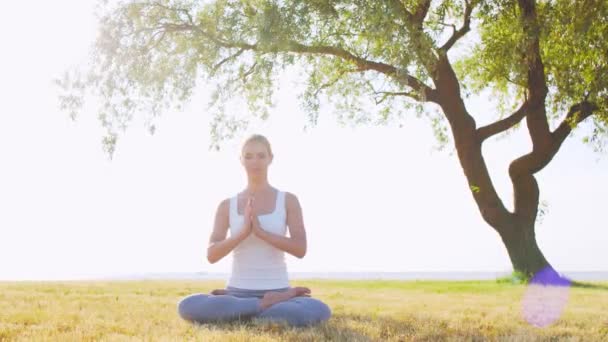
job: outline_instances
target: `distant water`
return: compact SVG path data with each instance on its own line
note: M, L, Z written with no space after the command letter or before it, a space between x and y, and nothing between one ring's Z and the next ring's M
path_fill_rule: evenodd
M322 279L345 280L449 280L453 281L466 280L492 280L509 275L511 272L503 271L490 272L486 271L470 272L442 272L431 271L427 272L289 272L290 279ZM180 280L227 280L229 273L197 272L158 272L156 273L135 273L100 275L84 275L45 277L9 277L0 279L0 281L11 281L30 280L41 281L50 280L54 281L69 280ZM571 271L561 273L572 280L585 281L608 281L608 271Z
M491 280L506 276L511 272L500 272L495 272L289 272L290 279L323 279L346 280L451 280L455 281L460 280ZM164 279L169 280L224 280L228 278L229 273L213 273L201 272L187 273L152 273L132 274L117 276L103 277L103 279L112 280L160 280ZM595 271L589 272L573 271L571 272L563 272L562 274L573 280L584 281L608 281L608 271Z

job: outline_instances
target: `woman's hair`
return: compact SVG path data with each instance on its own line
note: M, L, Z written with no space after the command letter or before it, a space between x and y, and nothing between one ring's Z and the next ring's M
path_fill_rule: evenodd
M246 138L242 144L241 151L248 143L253 142L258 142L264 144L266 147L270 156L272 157L273 155L270 143L266 137L260 134L253 134Z

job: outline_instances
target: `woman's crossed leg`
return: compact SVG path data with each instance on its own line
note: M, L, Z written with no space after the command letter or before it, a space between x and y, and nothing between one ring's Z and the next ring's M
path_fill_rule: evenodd
M306 296L310 291L305 288L293 288L284 292L266 292L262 298L252 297L245 298L229 295L193 294L181 300L178 306L178 312L183 319L193 322L202 323L248 319L256 317L266 321L283 321L293 326L304 326L319 323L326 320L332 315L328 306L320 300Z

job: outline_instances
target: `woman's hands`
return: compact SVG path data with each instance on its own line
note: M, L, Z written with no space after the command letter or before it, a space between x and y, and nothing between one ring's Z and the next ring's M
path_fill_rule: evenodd
M252 215L251 220L252 230L253 234L257 236L258 237L263 239L263 235L267 232L263 230L258 219L257 215Z
M241 232L243 238L247 237L252 233L262 239L265 232L261 227L260 223L254 209L254 196L248 198L244 210L244 215L243 213L244 219L243 228Z
M253 197L251 197L247 199L244 210L244 215L243 213L244 219L243 226L241 230L238 234L239 238L242 240L249 236L252 232L252 225L251 220L253 209Z

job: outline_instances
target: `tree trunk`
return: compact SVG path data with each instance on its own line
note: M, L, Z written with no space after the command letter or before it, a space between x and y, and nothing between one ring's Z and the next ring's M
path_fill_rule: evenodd
M508 229L500 229L500 235L505 245L512 264L515 271L523 273L527 278L531 278L540 271L548 267L552 268L539 248L535 236L535 227L534 222L520 223L522 222L509 225Z
M538 185L533 175L542 163L542 159L533 153L517 159L510 166L509 173L513 182L514 191L515 209L513 213L508 211L499 197L490 177L482 152L482 141L478 136L475 120L467 111L461 96L457 78L447 58L443 57L438 60L435 83L438 93L438 102L447 118L452 131L459 160L478 208L484 220L499 233L508 252L514 271L522 272L528 279L546 267L551 267L540 250L535 238L535 224L538 207Z

